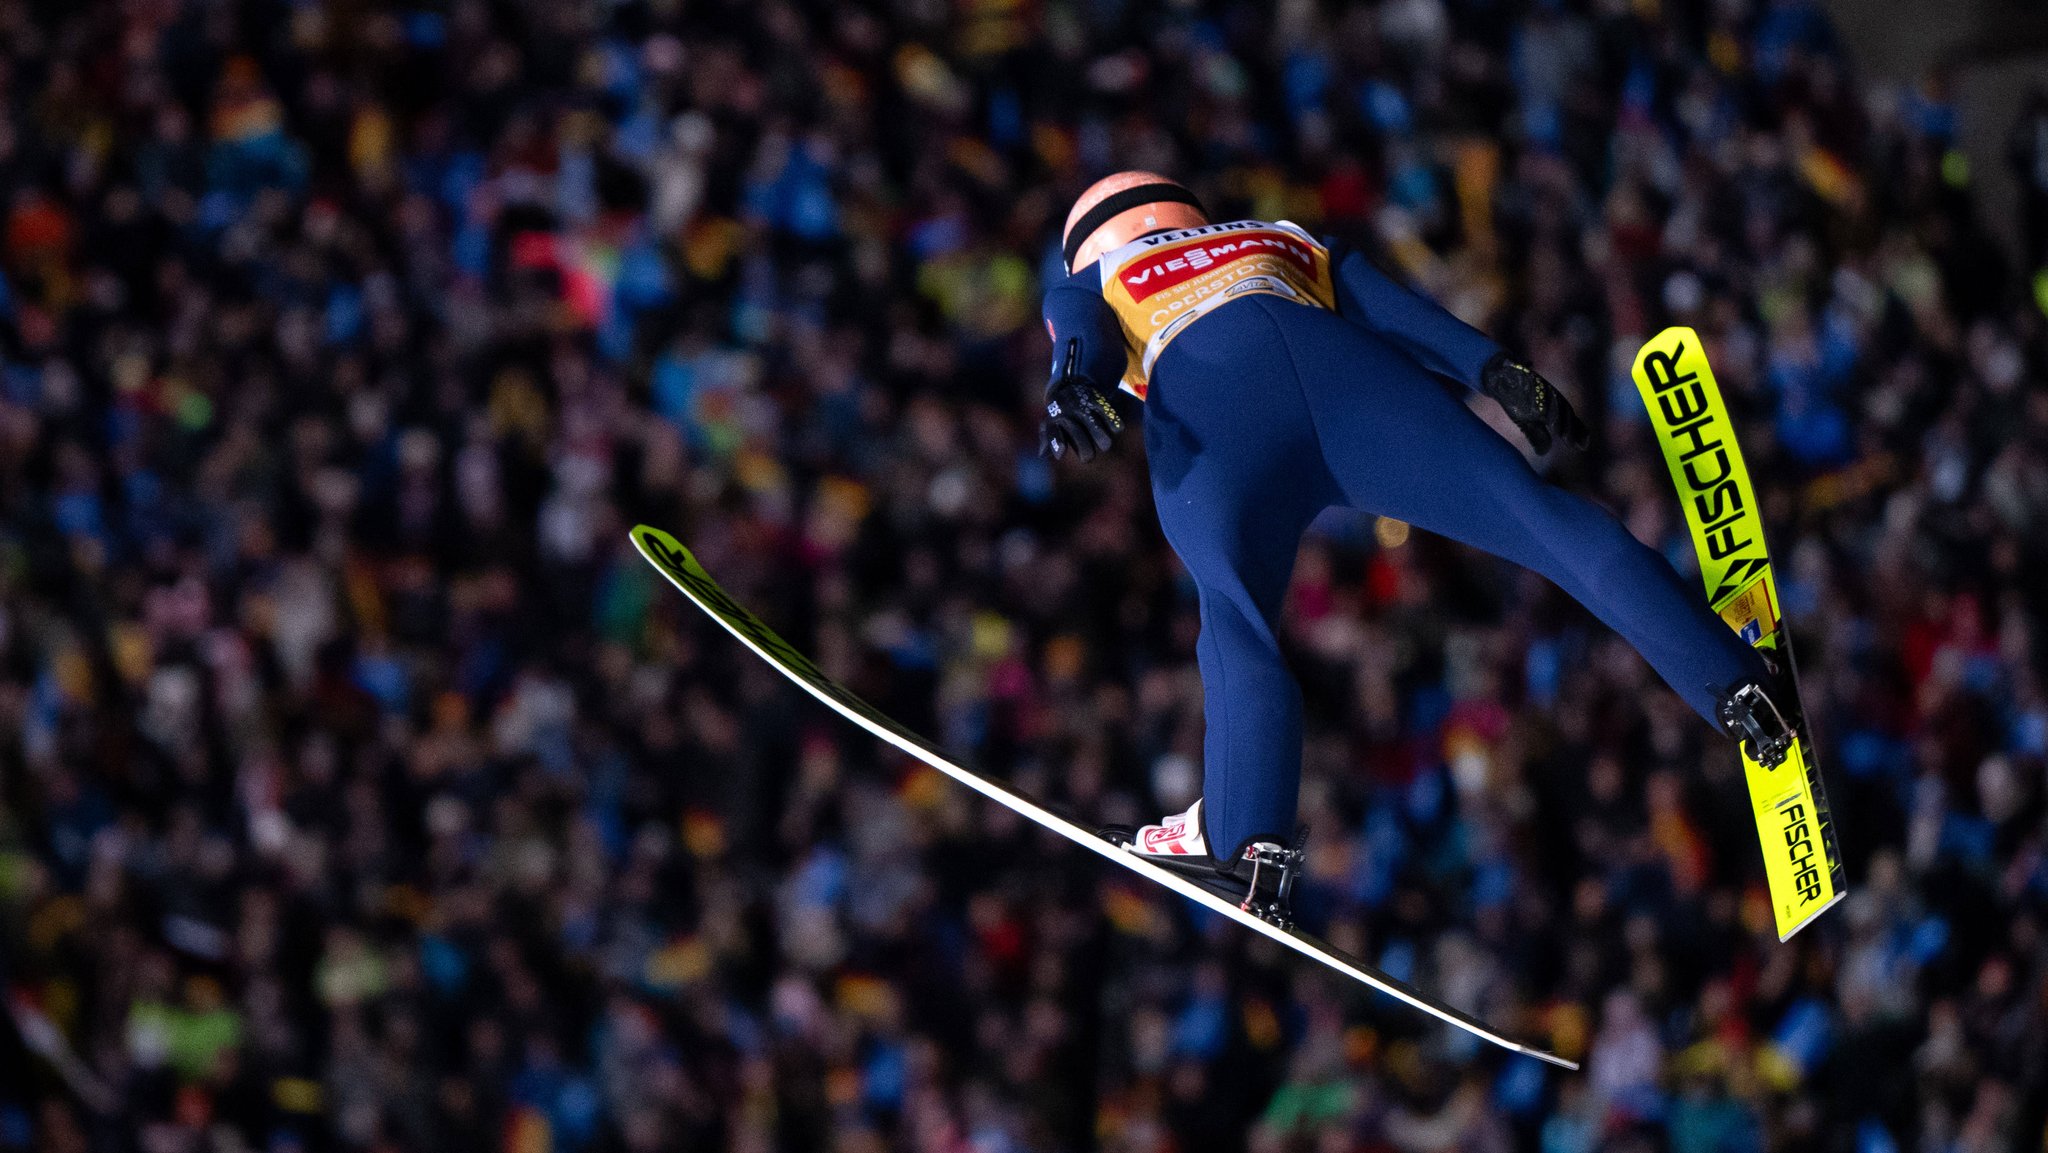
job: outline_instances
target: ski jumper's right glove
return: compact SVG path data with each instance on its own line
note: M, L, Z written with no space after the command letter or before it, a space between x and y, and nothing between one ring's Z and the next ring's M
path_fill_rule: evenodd
M1069 340L1063 371L1048 384L1045 395L1045 414L1040 427L1040 454L1058 462L1070 454L1083 463L1090 462L1100 453L1108 450L1125 424L1111 401L1087 378L1076 371L1079 340Z
M1563 394L1533 369L1514 360L1505 351L1495 353L1481 369L1480 389L1494 399L1521 430L1538 455L1548 454L1555 438L1583 451L1590 440L1590 430Z

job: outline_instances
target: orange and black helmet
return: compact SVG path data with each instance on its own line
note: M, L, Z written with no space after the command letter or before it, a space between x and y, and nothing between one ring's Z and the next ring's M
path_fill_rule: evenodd
M1125 171L1104 178L1088 188L1076 202L1067 219L1063 239L1063 251L1069 273L1097 260L1101 255L1155 230L1201 226L1210 222L1198 199L1184 186L1155 172Z

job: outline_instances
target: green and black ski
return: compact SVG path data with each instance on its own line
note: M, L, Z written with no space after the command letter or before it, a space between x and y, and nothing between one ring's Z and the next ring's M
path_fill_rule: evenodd
M722 589L674 537L644 524L631 531L631 540L642 556L689 599L790 680L854 724L959 783L1103 857L1342 974L1502 1048L1575 1071L1578 1065L1555 1054L1510 1040L1481 1021L1301 931L1265 920L1229 897L1127 851L1100 834L1051 811L1002 784L962 766L830 678Z

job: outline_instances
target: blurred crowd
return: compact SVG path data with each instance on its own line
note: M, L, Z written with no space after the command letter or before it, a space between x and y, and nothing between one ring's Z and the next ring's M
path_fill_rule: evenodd
M2048 710L2041 648L2048 611L2048 296L2032 193L2022 251L1990 239L1945 89L1860 77L1815 0L891 0L0 0L0 989L0 1150L341 1150L1328 1153L2040 1149L2048 1116ZM1031 448L1049 352L1036 308L1070 198L1101 173L1136 166L1180 175L1223 217L1285 218L1352 240L1559 381L1601 429L1588 455L1543 463L1689 569L1689 544L1627 373L1639 342L1672 322L1703 333L1760 485L1854 892L1790 944L1776 942L1735 756L1584 612L1538 578L1386 520L1331 515L1304 542L1285 630L1308 699L1306 920L1340 945L1586 1066L1578 1076L1499 1053L1254 940L947 783L803 699L664 586L624 541L636 520L674 531L740 599L887 713L1022 789L1093 821L1151 819L1192 799L1201 735L1193 595L1154 525L1138 446L1057 475ZM2048 157L2039 103L2006 158L2029 188Z

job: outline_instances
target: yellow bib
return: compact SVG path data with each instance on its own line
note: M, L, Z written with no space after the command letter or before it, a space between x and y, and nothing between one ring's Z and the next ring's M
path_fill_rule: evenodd
M1336 300L1328 250L1290 222L1241 221L1165 232L1143 237L1105 254L1101 260L1102 294L1118 318L1127 342L1127 368L1121 386L1141 399L1145 397L1152 368L1166 345L1201 315L1227 299L1266 292L1334 311Z

